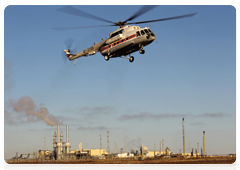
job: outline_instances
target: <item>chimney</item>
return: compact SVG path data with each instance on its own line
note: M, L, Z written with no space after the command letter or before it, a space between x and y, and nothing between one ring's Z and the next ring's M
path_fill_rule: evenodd
M100 133L100 149L102 149L102 137Z
M109 141L109 131L107 131L107 150L108 154L110 154Z
M164 139L162 139L162 145L163 149L162 147L163 151L163 154L165 154L164 147Z
M203 131L203 153L204 155L203 156L205 157L205 131Z
M70 142L69 141L69 132L68 127L70 126L66 125L66 143Z
M183 134L183 155L185 155L185 138L184 125L184 118L182 118L182 122Z
M59 125L57 126L58 130L58 142L60 142L60 126Z

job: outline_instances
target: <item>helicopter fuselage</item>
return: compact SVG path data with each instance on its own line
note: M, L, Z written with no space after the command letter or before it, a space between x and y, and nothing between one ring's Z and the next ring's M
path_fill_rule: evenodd
M144 47L145 46L151 43L155 40L155 35L149 28L145 27L146 28L141 28L138 26L131 26L127 25L111 33L110 32L110 37L108 38L100 49L100 53L104 56L107 56L111 58L124 56L129 55L134 52L138 51Z
M134 52L138 51L142 54L144 54L144 46L145 46L151 43L155 40L155 35L148 27L142 28L138 26L131 26L127 25L122 27L111 33L110 32L110 37L98 43L97 43L90 47L76 54L71 54L66 49L65 51L69 59L70 60L74 60L80 57L86 56L93 55L99 52L104 56L105 60L109 60L109 58L112 58L125 56L129 55ZM133 60L133 56L132 58L132 62L129 56L128 58L129 58L132 63Z

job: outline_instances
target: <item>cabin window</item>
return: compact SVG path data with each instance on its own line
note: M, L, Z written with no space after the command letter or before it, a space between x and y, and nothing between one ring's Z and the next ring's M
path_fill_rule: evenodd
M141 34L144 35L146 33L142 30L141 29Z
M144 29L145 33L149 33L147 29Z
M141 36L139 31L136 32L138 38L139 35L140 36Z

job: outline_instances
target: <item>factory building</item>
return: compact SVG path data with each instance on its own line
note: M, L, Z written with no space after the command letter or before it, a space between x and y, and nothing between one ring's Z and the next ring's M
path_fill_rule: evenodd
M195 153L193 152L193 148L191 153L185 153L185 143L184 122L184 118L182 119L183 125L183 150L182 154L180 149L179 153L172 153L168 147L164 148L164 139L162 139L162 145L160 144L160 148L157 152L155 142L154 145L154 150L149 150L147 146L141 145L140 150L140 154L138 149L135 153L135 151L131 149L131 153L128 153L125 149L121 148L121 152L117 154L117 147L115 144L115 149L116 151L112 154L106 151L106 149L102 149L102 137L100 134L100 149L84 149L81 141L77 150L71 150L71 145L69 139L69 125L66 126L66 141L64 142L63 138L64 136L62 132L60 134L60 125L57 126L57 132L58 133L54 132L53 137L53 150L46 150L46 147L44 147L44 150L39 150L39 152L32 155L38 159L51 160L70 160L94 158L100 159L109 158L120 158L143 157L147 157L151 158L158 157L177 157L177 156L186 158L191 157L206 157L205 144L205 131L203 131L203 151L201 148L201 154L199 154L199 143L197 143L197 149L195 149ZM109 133L107 130L107 150L110 151L109 144ZM15 158L23 159L22 156ZM126 144L124 144L124 148L126 148Z
M142 144L142 147L140 149L141 155L143 155L147 157L152 157L164 155L162 156L170 156L172 152L170 150L167 146L165 150L166 151L155 151L157 150L153 151L148 150L148 147L147 147Z
M97 156L106 155L109 153L105 151L107 150L103 149L83 149L83 152L89 152L87 153L91 156Z
M63 142L63 138L64 136L62 131L60 135L60 127L58 124L57 129L57 131L58 133L55 132L53 136L53 150L52 152L48 151L49 152L43 151L41 151L41 155L48 155L49 159L62 160L68 160L72 159L72 160L85 158L90 157L106 155L109 153L104 149L83 149L82 146L82 142L79 143L79 147L78 150L71 150L71 145L69 141L69 127L67 124L66 129L66 142ZM57 142L56 140L57 138Z

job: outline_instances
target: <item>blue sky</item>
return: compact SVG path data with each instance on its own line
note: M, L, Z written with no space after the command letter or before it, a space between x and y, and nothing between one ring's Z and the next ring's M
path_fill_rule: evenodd
M48 110L48 114L59 120L62 124L61 129L65 136L65 125L69 125L70 135L69 139L73 149L77 149L79 143L83 141L83 147L94 148L99 148L99 135L102 134L103 140L103 148L107 147L107 130L110 130L110 150L114 152L114 142L118 142L118 151L124 144L124 138L127 142L129 148L138 149L139 143L143 143L152 151L155 143L159 150L159 142L163 139L172 152L178 153L182 146L182 117L185 117L186 152L189 152L189 148L196 148L198 143L202 148L202 131L206 130L206 150L208 154L219 154L236 153L236 9L231 6L160 6L133 21L142 21L198 12L194 17L168 21L144 24L140 24L141 27L149 27L156 35L156 41L145 48L145 54L141 55L137 52L132 54L135 58L133 63L121 58L110 59L107 63L100 53L89 57L78 59L76 67L71 61L66 64L61 60L61 51L65 48L64 41L68 38L75 38L74 46L80 51L105 38L118 27L105 27L64 31L54 31L52 27L103 25L107 23L61 13L56 10L61 6L8 6L4 13L4 107L5 115L4 130L5 134L4 139L5 158L12 158L16 152L25 153L32 152L36 149L43 149L45 136L47 140L47 147L51 149L51 132L56 131L56 126L49 126L42 120L31 122L25 114L15 111L13 106L20 99L28 99L33 102L37 110L44 107ZM76 8L115 22L126 19L142 6L76 6ZM16 143L21 137L21 142Z

